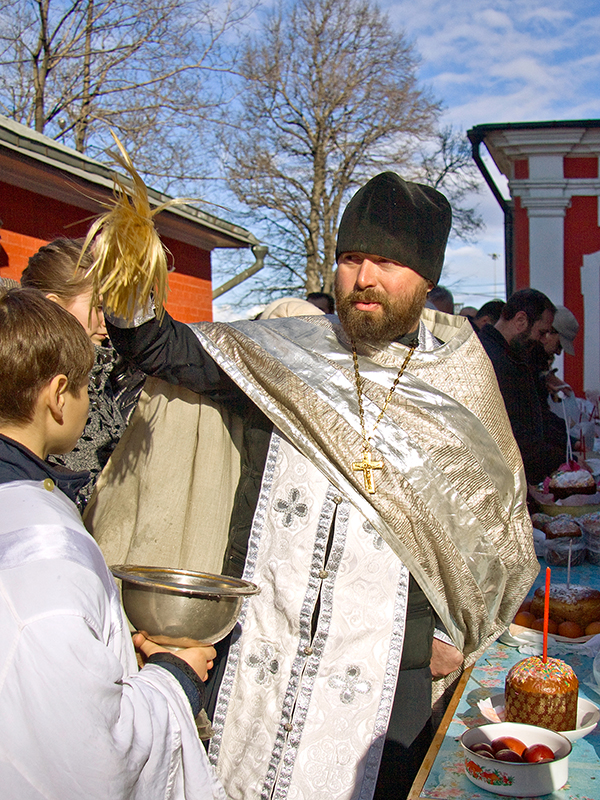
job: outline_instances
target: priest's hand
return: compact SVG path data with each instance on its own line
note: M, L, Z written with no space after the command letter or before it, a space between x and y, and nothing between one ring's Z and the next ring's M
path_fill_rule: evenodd
M197 674L205 682L208 677L208 670L213 667L213 660L216 656L216 651L214 647L210 646L183 648L174 652L158 645L145 637L144 634L138 632L133 635L133 643L136 649L141 653L143 657L147 658L155 653L165 652L178 657L185 661Z
M432 655L430 665L431 672L434 679L438 679L446 676L460 668L464 660L461 651L457 649L454 645L448 644L434 637L432 647Z

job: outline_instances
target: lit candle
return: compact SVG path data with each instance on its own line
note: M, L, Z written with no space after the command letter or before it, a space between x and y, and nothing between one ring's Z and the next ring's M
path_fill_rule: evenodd
M551 571L549 567L546 568L545 585L544 610L543 635L543 662L547 663L547 650L548 634L549 612L550 584L550 579Z

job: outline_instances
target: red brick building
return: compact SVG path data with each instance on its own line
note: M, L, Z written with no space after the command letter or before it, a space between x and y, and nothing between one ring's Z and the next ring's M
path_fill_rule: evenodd
M476 126L468 132L475 158L485 178L505 213L505 249L507 293L530 286L544 292L555 304L569 307L582 327L575 341L575 356L564 355L564 377L581 397L585 390L600 390L600 210L598 199L600 193L599 160L600 152L600 120L489 124ZM480 143L485 145L500 172L509 180L510 200L503 197L481 159L479 148Z
M87 233L91 218L102 210L101 202L112 196L113 172L106 166L0 115L0 276L18 280L30 257L40 246L57 237L80 237ZM211 252L216 248L253 248L259 243L249 231L188 205L182 205L163 212L156 218L156 225L164 243L172 255L174 270L169 277L170 294L167 308L174 317L185 322L212 320ZM149 189L150 198L158 204L169 198ZM249 251L249 266L255 260Z

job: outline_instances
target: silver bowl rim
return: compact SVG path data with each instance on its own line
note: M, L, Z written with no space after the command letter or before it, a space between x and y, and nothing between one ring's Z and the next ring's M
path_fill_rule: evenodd
M260 588L254 583L224 575L171 568L134 565L114 565L109 568L113 575L124 582L156 589L160 589L189 596L230 597L241 597L254 595L260 593ZM168 580L168 575L207 579L216 579L222 584L218 587L182 585ZM165 580L158 580L148 573L161 573L165 576ZM229 584L223 587L222 583Z

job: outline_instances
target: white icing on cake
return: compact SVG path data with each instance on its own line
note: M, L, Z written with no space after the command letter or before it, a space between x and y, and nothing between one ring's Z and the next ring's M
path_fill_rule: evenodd
M573 605L582 600L590 598L590 593L593 595L594 590L592 590L588 587L578 586L571 586L569 587L565 584L552 584L550 588L550 597L560 602Z
M576 471L560 473L551 478L550 485L562 488L585 487L596 485L593 476L585 470L578 470Z

